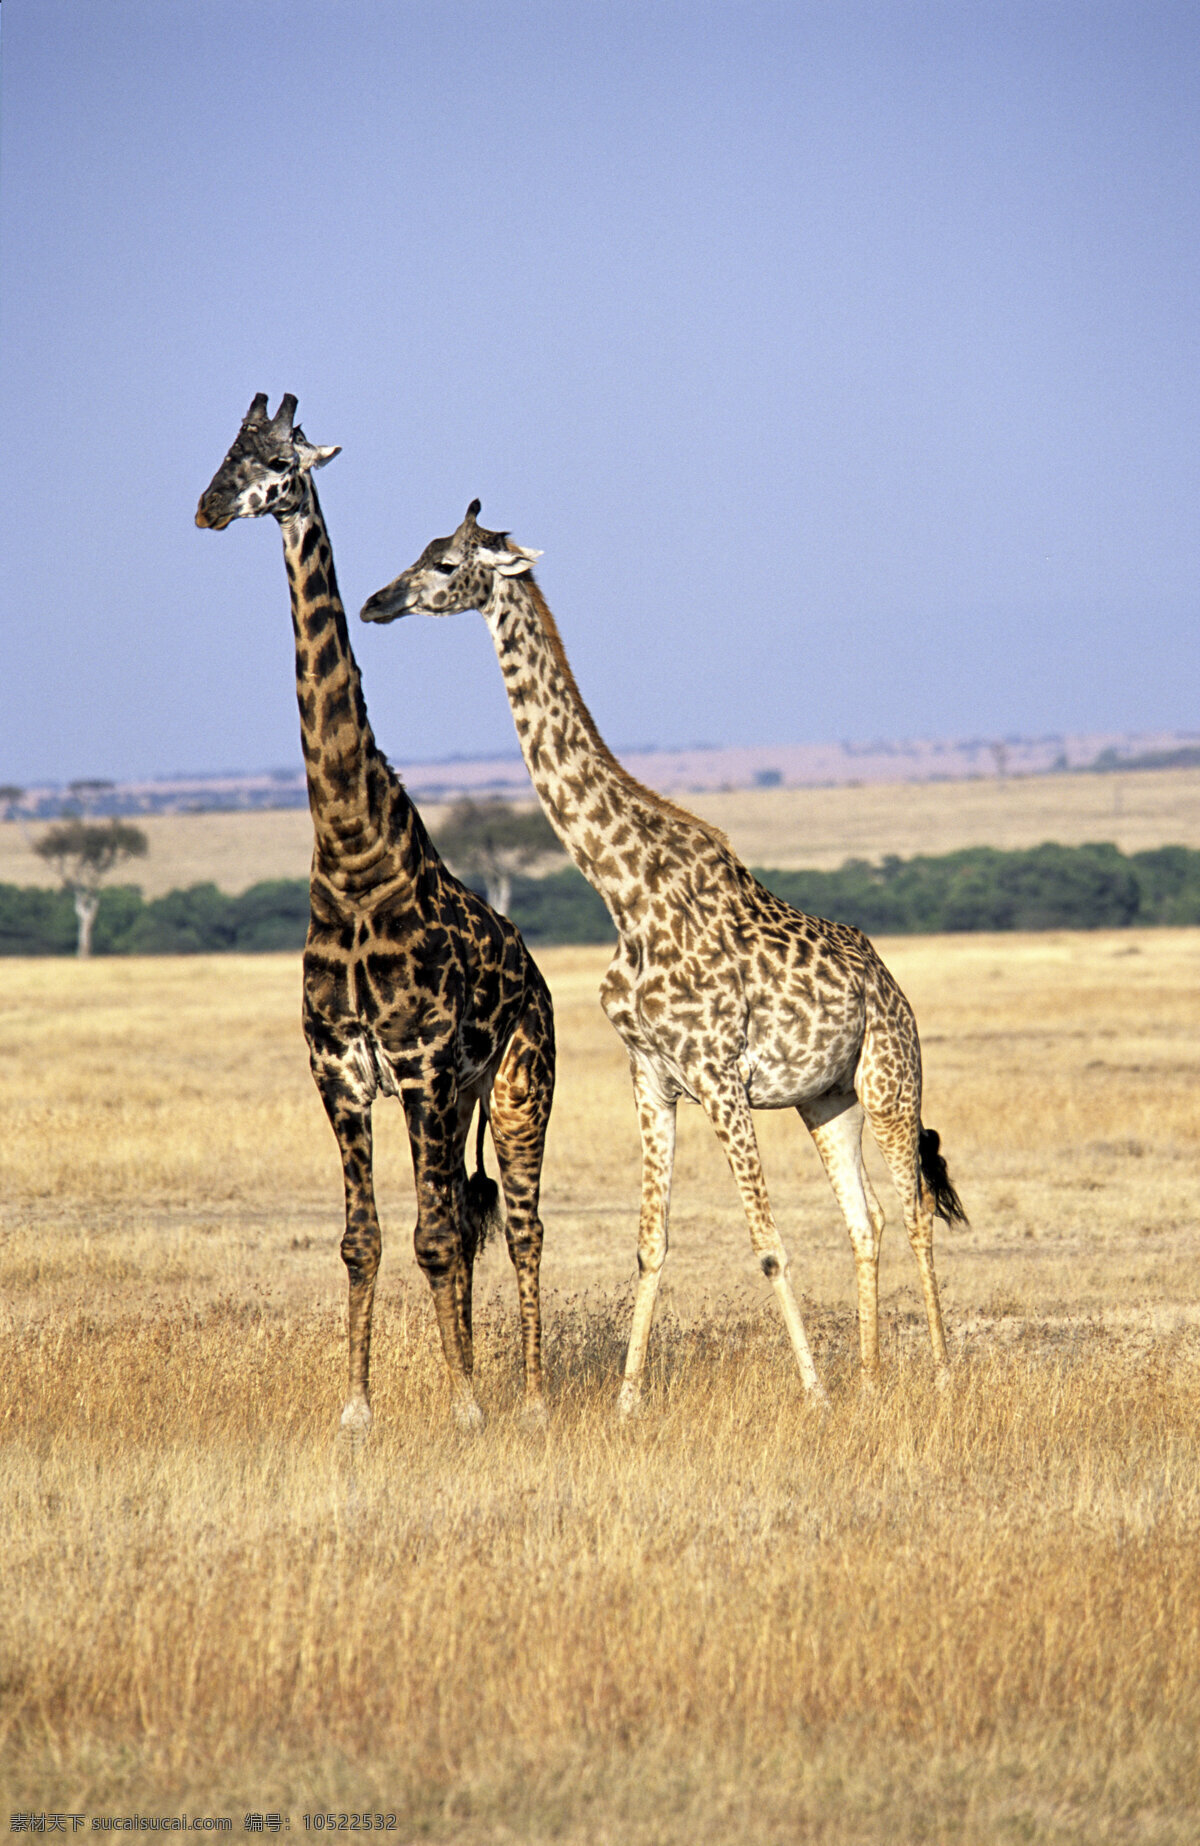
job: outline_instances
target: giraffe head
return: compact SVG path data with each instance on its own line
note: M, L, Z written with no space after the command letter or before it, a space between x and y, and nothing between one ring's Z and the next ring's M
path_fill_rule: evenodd
M369 599L360 612L362 620L386 623L413 612L439 616L486 607L498 580L526 575L541 552L515 545L505 532L490 532L476 524L481 505L477 498L471 502L463 521L452 537L435 539L427 546L415 564Z
M339 447L314 447L293 422L298 400L291 392L284 396L273 418L267 415L267 394L259 392L253 400L235 440L199 502L195 518L196 526L222 529L237 517L257 517L270 512L280 520L297 511L305 499L309 472L324 465L340 452Z

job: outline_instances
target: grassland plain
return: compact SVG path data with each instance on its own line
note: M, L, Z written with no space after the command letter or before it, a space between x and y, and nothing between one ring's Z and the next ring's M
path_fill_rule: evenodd
M562 1070L545 1176L549 1430L532 1436L519 1425L515 1292L503 1250L488 1250L480 1269L479 1372L488 1428L473 1442L451 1428L427 1292L411 1257L412 1187L399 1109L377 1110L385 1252L375 1346L376 1432L357 1461L335 1451L345 1352L338 1168L299 1039L297 957L0 964L1 1261L6 1362L0 1381L0 1497L5 1525L0 1678L0 1812L232 1814L259 1812L397 1812L397 1840L625 1842L1189 1841L1200 1837L1200 1304L1198 1298L1200 931L893 940L879 945L916 1005L927 1054L927 1119L940 1129L973 1223L938 1244L955 1375L939 1392L928 1367L917 1287L890 1191L882 1277L884 1382L873 1397L857 1389L849 1246L814 1153L793 1115L758 1116L767 1171L833 1408L826 1420L807 1408L718 1147L696 1110L682 1113L673 1235L645 1417L618 1427L613 1412L633 1275L639 1152L623 1054L594 1000L604 951L558 950L541 957L556 996Z
M991 778L941 783L904 783L824 788L769 788L683 794L683 804L723 828L746 863L783 869L835 869L851 856L877 861L885 855L939 854L981 844L1004 849L1030 848L1050 839L1066 846L1111 840L1127 853L1175 843L1200 848L1200 769ZM129 870L148 898L210 879L231 895L265 879L307 877L313 836L307 809L148 816L138 820L150 840L150 855ZM55 872L31 850L37 827L25 831L16 821L0 823L0 883L51 886ZM446 807L422 803L423 816L435 831Z

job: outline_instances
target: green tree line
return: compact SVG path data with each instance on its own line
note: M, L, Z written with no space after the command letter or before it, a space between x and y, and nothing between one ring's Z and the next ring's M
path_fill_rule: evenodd
M1051 843L1016 852L980 847L904 860L890 855L878 864L852 859L835 872L759 872L761 881L796 908L856 924L870 934L917 934L974 931L1116 928L1134 925L1190 925L1200 923L1200 851L1176 845L1125 855L1110 843L1068 847Z
M972 848L945 855L868 862L853 859L834 872L756 870L765 886L801 910L858 925L870 935L1200 924L1200 851L1175 845L1127 855L1108 844L1068 847L1048 844L1024 851ZM94 955L293 950L303 946L308 916L308 888L302 879L257 884L238 896L226 896L213 884L201 884L148 901L131 885L101 891L91 944ZM543 878L512 876L510 914L532 945L613 941L615 933L603 903L573 866ZM78 931L72 898L67 891L0 885L0 955L68 955L75 952Z

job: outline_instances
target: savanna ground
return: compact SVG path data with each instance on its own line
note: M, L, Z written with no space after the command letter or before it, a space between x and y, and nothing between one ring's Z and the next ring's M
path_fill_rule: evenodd
M1200 768L1174 770L988 778L961 781L707 791L682 795L683 805L720 825L745 863L778 869L837 869L850 856L876 861L887 855L937 854L980 845L1010 850L1034 847L1049 839L1068 846L1110 840L1127 853L1173 843L1200 848ZM150 856L126 869L148 899L210 879L230 895L264 879L308 877L313 833L307 809L136 816L150 841ZM31 848L42 827L0 822L0 883L52 885L57 875ZM422 801L422 814L435 833L446 807Z
M639 1151L623 1056L595 1001L603 950L546 952L559 1023L560 1077L544 1196L549 1429L532 1434L518 1421L515 1292L503 1249L488 1250L479 1272L479 1392L489 1423L474 1440L452 1428L426 1287L411 1258L412 1191L399 1108L376 1110L385 1248L374 1351L376 1426L365 1454L350 1460L334 1444L345 1364L338 1167L299 1039L297 957L0 962L3 1594L0 1615L0 1812L227 1815L343 1811L398 1814L397 1840L650 1842L1195 1841L1200 1835L1200 1211L1200 931L881 942L918 1012L927 1057L926 1119L938 1127L972 1222L937 1246L955 1372L935 1389L913 1268L884 1179L883 1384L875 1396L857 1389L850 1247L812 1149L793 1115L758 1116L770 1184L833 1409L825 1420L805 1404L768 1286L755 1272L728 1170L697 1110L682 1111L673 1232L643 1419L620 1427L613 1412L633 1283Z

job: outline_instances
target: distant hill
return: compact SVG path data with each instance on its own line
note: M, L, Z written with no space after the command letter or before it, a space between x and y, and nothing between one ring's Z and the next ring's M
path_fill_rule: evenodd
M719 747L699 745L686 750L621 747L615 753L633 775L659 791L680 794L777 787L795 788L994 779L1067 771L1169 768L1200 765L1200 733L1057 734L1034 738L885 741ZM308 806L302 769L288 769L161 777L107 784L46 784L27 788L15 812L32 819L48 819L79 805L99 815L275 810ZM418 802L449 801L466 794L532 800L532 790L521 758L515 750L509 755L396 764Z
M1200 850L1200 766L1098 773L981 775L968 779L809 786L763 785L732 789L672 789L676 800L723 829L745 863L785 870L837 870L848 860L945 854L983 845L1012 852L1053 841L1065 846L1110 841L1129 854L1177 844ZM231 896L266 880L305 878L312 855L312 826L306 807L235 809L147 812L137 819L150 841L149 858L137 861L135 876L147 899L210 880ZM42 887L55 883L55 871L32 850L42 825L24 818L0 824L0 883ZM438 797L414 789L435 838L447 810ZM663 766L662 756L638 760L644 779L654 787L672 786L652 773Z

